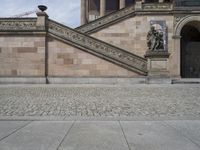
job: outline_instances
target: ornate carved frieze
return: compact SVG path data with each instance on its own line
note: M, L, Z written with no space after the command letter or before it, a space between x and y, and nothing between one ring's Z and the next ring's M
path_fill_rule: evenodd
M32 30L36 30L36 19L0 19L0 31L23 31Z
M49 21L49 33L51 33L65 40L70 41L81 46L98 54L100 54L105 57L105 59L116 62L119 62L125 66L125 65L133 70L142 74L146 74L147 67L147 63L146 59L125 51L121 49L108 44L91 37L84 34L82 34L72 29L57 23L53 21Z
M129 15L134 12L134 6L130 6L130 7L125 8L118 11L110 14L111 15L107 15L94 21L87 24L79 27L75 29L83 33L86 33L95 29L99 27L102 27L107 24L117 20L126 16Z
M151 4L143 4L143 10L156 10L154 11L159 10L159 11L162 10L171 10L172 8L172 4L168 3L170 4L166 3L155 3Z

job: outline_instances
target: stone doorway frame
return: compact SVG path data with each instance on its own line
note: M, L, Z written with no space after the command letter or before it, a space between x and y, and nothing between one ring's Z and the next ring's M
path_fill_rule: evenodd
M175 77L181 78L181 32L184 26L188 24L189 22L193 22L195 21L200 22L200 15L189 15L184 17L178 21L174 29L174 33L173 37L174 41L174 49L175 55L173 61L177 66L177 67L174 73L177 76Z

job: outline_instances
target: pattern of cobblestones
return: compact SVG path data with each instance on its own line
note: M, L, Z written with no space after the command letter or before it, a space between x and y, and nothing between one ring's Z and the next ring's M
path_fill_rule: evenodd
M120 86L93 86L69 86L53 85L47 86L31 85L16 86L0 85L0 116L78 116L93 117L106 116L151 116L183 116L185 115L200 116L200 85L142 85Z

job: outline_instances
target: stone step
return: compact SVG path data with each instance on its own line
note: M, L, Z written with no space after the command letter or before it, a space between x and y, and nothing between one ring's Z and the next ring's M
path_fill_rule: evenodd
M172 80L172 84L200 84L200 78L187 78L183 79L174 79Z

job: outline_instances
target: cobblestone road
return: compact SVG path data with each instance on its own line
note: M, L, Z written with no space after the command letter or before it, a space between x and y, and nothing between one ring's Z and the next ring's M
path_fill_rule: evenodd
M132 86L106 85L0 85L0 116L71 116L83 116L87 117L112 116L129 116L133 117L138 116L183 116L190 115L200 117L200 85L130 85Z

